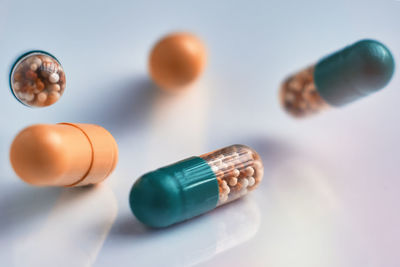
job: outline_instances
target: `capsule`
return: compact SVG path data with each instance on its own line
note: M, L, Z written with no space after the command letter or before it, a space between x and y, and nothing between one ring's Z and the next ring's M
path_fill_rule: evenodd
M114 169L118 160L118 147L112 135L106 130L99 126L91 124L67 123L54 124L56 125L44 124L39 124L28 127L21 131L15 138L10 149L10 161L13 168L17 175L24 181L30 184L38 186L82 186L99 183L108 177Z
M45 51L36 50L34 51L30 51L22 55L16 60L11 69L9 82L11 91L15 98L24 105L31 107L42 107L49 106L57 102L63 94L66 86L66 77L62 66L56 57Z
M234 145L199 156L192 157L148 173L139 178L134 184L130 193L130 207L137 218L143 223L152 227L165 227L194 217L237 199L245 195L256 188L262 180L263 174L263 164L258 154L249 147L242 145Z
M361 40L349 46L322 59L314 65L307 68L291 76L284 81L280 90L280 96L281 104L288 113L296 117L303 117L320 112L331 107L341 107L346 105L381 89L387 85L393 76L395 65L394 59L388 48L378 41L372 40Z
M158 41L150 53L149 62L149 71L153 80L161 89L172 92L180 91L191 84L200 76L204 69L206 61L206 50L202 41L194 35L189 33L171 33Z

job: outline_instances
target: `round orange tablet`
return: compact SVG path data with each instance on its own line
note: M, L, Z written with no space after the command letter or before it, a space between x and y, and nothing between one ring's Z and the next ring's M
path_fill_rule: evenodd
M206 50L204 45L200 39L193 35L188 33L173 33L164 37L156 43L150 54L149 63L149 71L152 78L157 85L163 89L170 91L176 91L188 86L199 77L203 70L206 62Z

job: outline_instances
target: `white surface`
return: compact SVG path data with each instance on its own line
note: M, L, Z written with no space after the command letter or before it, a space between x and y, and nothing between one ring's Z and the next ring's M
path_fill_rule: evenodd
M398 72L384 91L340 110L334 110L303 121L293 120L280 109L277 99L277 90L283 78L294 71L307 66L326 54L362 38L375 38L387 44L400 63L399 46L400 2L394 0L280 1L211 1L22 1L0 0L0 105L1 109L0 154L0 266L245 266L332 266L398 267L398 249L400 240L398 204L400 200L398 103L400 96ZM137 222L130 212L127 199L131 184L143 173L191 155L197 155L234 143L248 144L260 152L265 164L265 176L261 187L246 198L184 223L162 230L150 231ZM116 170L106 183L93 189L34 188L22 183L13 173L8 160L9 145L18 130L35 123L53 123L62 121L97 123L108 129L116 138L120 148L120 161ZM167 96L159 93L148 80L146 59L152 44L162 35L173 30L190 30L205 39L209 52L209 60L206 72L195 88L182 96ZM8 72L13 60L22 52L35 48L50 51L62 62L67 76L67 89L59 103L45 109L29 109L14 100L8 88Z

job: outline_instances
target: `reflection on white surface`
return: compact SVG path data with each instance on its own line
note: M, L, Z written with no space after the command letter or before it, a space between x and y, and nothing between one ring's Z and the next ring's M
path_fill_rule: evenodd
M220 207L205 216L210 216L210 220L199 225L194 230L191 238L192 242L183 245L181 249L183 254L177 257L177 260L182 260L182 266L192 266L206 261L219 254L227 251L239 245L244 243L253 237L258 231L260 224L260 211L256 203L249 198L244 198L224 207Z
M246 197L197 217L169 227L161 229L154 229L148 228L140 223L129 214L127 214L129 220L123 223L117 221L110 233L110 237L114 240L119 240L118 244L125 244L116 248L105 245L103 252L95 263L105 265L112 264L108 253L112 253L113 249L117 249L120 254L120 261L126 261L133 260L135 266L192 266L206 261L221 253L225 252L246 242L256 235L260 225L260 211L257 204L250 197Z
M206 134L206 127L208 104L208 89L202 83L198 82L183 91L176 94L170 94L159 91L152 104L149 134L149 145L147 151L152 152L149 158L149 162L154 162L161 158L163 162L171 163L171 156L175 157L178 155L185 157L195 156L190 153L203 153Z
M97 186L82 188L70 188L64 189L44 223L30 233L16 241L14 247L14 262L16 266L90 266L94 261L117 215L117 206L114 194L105 182Z
M337 216L341 214L341 204L329 181L332 177L325 171L318 167L316 161L295 157L288 160L283 160L272 173L268 184L270 188L264 191L272 201L273 205L269 211L269 215L264 215L270 219L269 227L276 230L262 233L266 240L263 242L269 256L263 260L274 266L302 266L306 267L317 266L321 263L329 260L333 266L341 266L335 256L335 252L333 248L334 232Z
M319 168L316 164L304 159L295 159L288 161L283 161L273 174L275 177L270 178L273 182L272 186L274 187L277 198L281 201L284 206L290 208L292 203L296 202L300 204L298 208L301 208L302 205L313 204L313 213L317 211L323 213L325 212L330 213L330 211L335 210L340 206L339 201L329 182L330 177L328 173Z
M335 247L335 229L338 223L337 218L343 216L342 205L330 181L334 178L324 170L329 168L322 168L317 164L318 160L313 160L300 153L289 150L287 156L278 160L269 158L273 164L268 164L263 181L258 189L254 191L252 197L254 197L260 208L261 224L257 234L252 237L246 245L239 246L228 253L222 253L209 261L210 265L205 264L205 266L259 266L299 267L342 266L343 261L337 257L337 251ZM269 157L266 151L261 150L261 156L265 158ZM231 256L241 254L245 250L244 257ZM327 261L331 265L323 265ZM248 247L252 248L250 253Z
M226 251L247 241L255 235L260 227L261 217L259 208L256 202L250 196L235 201L239 202L237 206L232 205L232 207L228 206L224 211L224 207L218 207L221 209L214 211L222 213L219 215L225 219L216 224L218 234L215 252L211 255L213 256Z

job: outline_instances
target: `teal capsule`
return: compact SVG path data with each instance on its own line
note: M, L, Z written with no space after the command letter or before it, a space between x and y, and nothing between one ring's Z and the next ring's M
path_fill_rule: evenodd
M132 211L139 221L151 227L165 227L197 216L243 196L257 187L263 178L263 166L259 155L249 147L241 145L234 145L199 156L189 158L145 174L136 181L131 190L129 200Z
M361 40L320 60L317 64L290 77L283 84L281 90L281 101L285 109L294 116L300 117L312 114L331 106L338 107L344 106L383 88L388 84L392 77L394 72L395 66L394 58L388 48L380 42L373 40Z

